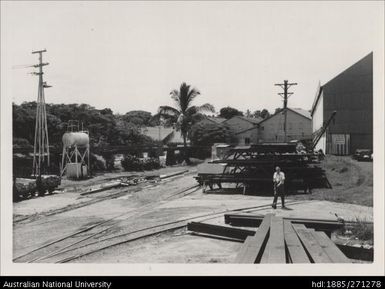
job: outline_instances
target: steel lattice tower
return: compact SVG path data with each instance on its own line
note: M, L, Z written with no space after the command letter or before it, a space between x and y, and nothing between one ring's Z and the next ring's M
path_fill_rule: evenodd
M38 68L38 72L31 73L39 77L38 92L36 115L35 135L34 142L33 169L32 174L36 177L40 177L42 173L46 173L46 171L49 166L50 160L49 147L48 130L47 125L46 106L45 101L44 88L50 87L43 80L43 66L50 64L48 63L43 63L43 53L47 51L45 49L38 51L33 51L32 54L39 54L39 64L33 65L33 67Z

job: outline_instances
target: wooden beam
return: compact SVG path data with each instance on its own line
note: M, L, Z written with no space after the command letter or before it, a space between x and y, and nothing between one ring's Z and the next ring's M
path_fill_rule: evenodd
M273 216L271 219L270 231L270 235L266 246L264 254L261 262L272 263L286 263L286 258L284 238L284 231L283 218L281 217Z
M196 222L192 222L187 224L187 229L194 232L225 237L236 239L244 241L248 236L254 236L256 232L256 231L229 227Z
M284 220L288 220L295 224L304 224L308 228L313 228L317 230L326 232L328 234L333 231L341 228L345 225L340 222L331 220L313 219L291 218L284 218ZM230 224L236 226L254 227L258 227L261 222L262 222L263 216L259 216L255 215L256 216L245 214L225 214L224 216L226 224Z
M292 223L288 220L284 220L284 235L286 246L287 247L291 263L310 263L310 261L306 252L301 243L301 242L292 226Z
M269 237L270 226L271 222L271 214L267 214L263 220L255 235L247 237L245 242L238 254L235 260L235 263L252 263L259 262L263 252L265 246Z
M332 263L332 261L326 253L322 248L314 237L311 231L304 226L306 225L300 224L293 224L293 228L294 228L304 247L312 262L315 263Z
M334 263L352 263L342 252L334 243L324 232L320 232L312 231L312 233L315 238L319 244L323 249L332 261Z

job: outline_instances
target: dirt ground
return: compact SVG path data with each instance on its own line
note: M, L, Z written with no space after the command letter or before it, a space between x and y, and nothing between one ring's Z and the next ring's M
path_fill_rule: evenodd
M176 194L197 184L193 177L196 173L196 167L173 167L146 174L164 174L189 169L188 173L170 178L158 183L144 183L136 186L122 187L85 196L79 194L87 187L110 181L128 173L113 173L101 175L89 180L75 182L66 180L62 182L62 191L50 196L23 201L14 204L14 256L18 257L41 246L101 222L109 221L108 225L99 226L104 230L93 238L93 231L85 232L82 237L94 239L102 244L104 240L156 225L184 220L190 218L209 223L224 225L223 213L242 208L257 207L244 211L256 214L264 214L271 213L282 216L336 220L336 214L347 220L364 219L372 222L373 210L371 206L355 203L355 186L361 186L360 192L370 193L370 172L368 163L353 164L346 158L332 160L338 164L333 171L330 158L324 163L324 167L329 167L330 179L334 189L323 193L319 192L304 196L289 196L287 203L289 210L274 210L270 207L272 196L245 195L234 190L230 194L228 190L203 193L201 189L185 191L189 194ZM119 244L75 259L70 262L91 263L112 263L116 262L127 263L232 263L242 243L195 235L182 228ZM82 244L81 239L73 237L53 246L55 251L76 241ZM351 198L342 190L343 185L352 192ZM342 203L340 198L331 198L337 194L345 198L346 202ZM48 258L40 262L55 262L55 259ZM53 252L44 249L39 254L49 254ZM70 252L63 255L65 257L72 256ZM358 196L369 201L370 197ZM342 186L335 185L338 180ZM218 214L210 216L213 212Z

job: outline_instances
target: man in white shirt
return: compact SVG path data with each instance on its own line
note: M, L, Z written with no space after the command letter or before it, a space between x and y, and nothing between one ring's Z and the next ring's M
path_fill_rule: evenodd
M285 202L284 204L285 198L284 186L285 178L285 174L279 169L281 168L277 166L274 173L273 177L274 189L274 198L272 206L274 210L276 207L278 196L282 197L281 198L282 208L285 209Z

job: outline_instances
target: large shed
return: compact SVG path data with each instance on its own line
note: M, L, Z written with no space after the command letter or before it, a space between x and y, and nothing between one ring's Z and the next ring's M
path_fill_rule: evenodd
M321 149L327 153L339 155L345 155L352 154L357 149L373 149L373 53L370 53L325 84L318 87L311 113L312 117L312 127L313 133L316 133L328 119L333 111L337 111L336 116L330 124L326 132L317 144L316 149Z

